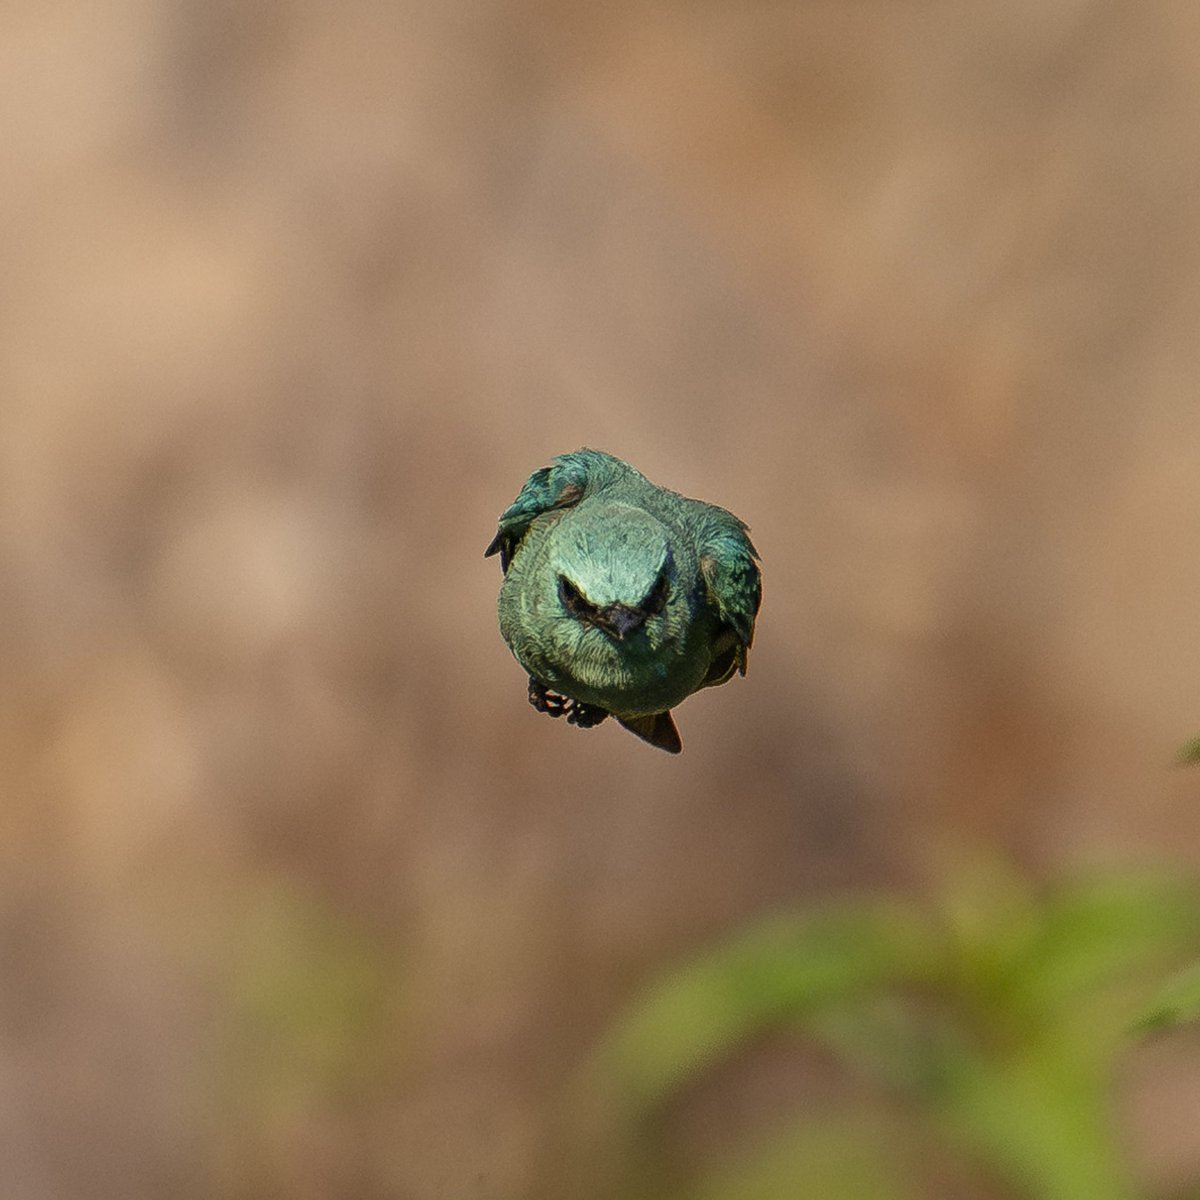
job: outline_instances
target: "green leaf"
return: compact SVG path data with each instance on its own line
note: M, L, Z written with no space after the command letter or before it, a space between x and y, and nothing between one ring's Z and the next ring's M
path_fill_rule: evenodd
M789 917L770 919L657 984L622 1020L601 1048L592 1068L616 1093L616 1099L627 1111L648 1108L671 1096L685 1081L743 1045L759 1032L888 985L924 977L937 957L929 922L916 911L896 903L858 905L808 917Z
M940 1112L948 1137L1006 1175L1023 1196L1035 1200L1128 1200L1134 1195L1111 1124L1103 1079L1092 1063L1080 1062L1065 1046L1043 1042L1008 1057L963 1054L955 1065L953 1082L944 1097Z
M1140 1031L1148 1032L1169 1028L1200 1019L1200 963L1194 963L1173 977L1160 991L1158 995L1138 1021L1136 1028Z
M1118 997L1123 986L1178 960L1200 938L1200 895L1192 882L1160 873L1124 873L1099 876L1055 889L1044 905L1041 929L1018 969L1020 994L1029 1017L1044 1022L1064 1022L1088 1038L1103 1024L1106 997ZM1129 1021L1128 1009L1110 1027L1114 1036ZM1096 1021L1080 1020L1087 1013L1094 1014Z

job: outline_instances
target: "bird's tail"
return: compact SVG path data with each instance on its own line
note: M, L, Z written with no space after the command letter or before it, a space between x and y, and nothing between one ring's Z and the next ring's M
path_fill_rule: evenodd
M669 753L676 754L681 751L682 743L670 711L666 711L642 717L617 717L620 724L640 738Z

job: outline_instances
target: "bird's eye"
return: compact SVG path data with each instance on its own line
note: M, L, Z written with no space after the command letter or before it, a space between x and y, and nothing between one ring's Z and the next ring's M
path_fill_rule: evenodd
M592 606L588 603L581 593L569 579L559 575L559 590L560 598L565 608L573 614L580 615L591 610Z
M643 605L644 610L649 614L654 615L661 613L666 603L669 592L669 582L665 571L660 576Z

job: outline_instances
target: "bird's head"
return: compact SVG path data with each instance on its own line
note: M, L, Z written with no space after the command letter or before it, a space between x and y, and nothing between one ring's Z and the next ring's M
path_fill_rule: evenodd
M667 529L643 510L614 503L595 510L564 526L555 565L557 593L564 617L599 630L616 642L623 642L645 629L650 629L665 610L671 591L672 562Z

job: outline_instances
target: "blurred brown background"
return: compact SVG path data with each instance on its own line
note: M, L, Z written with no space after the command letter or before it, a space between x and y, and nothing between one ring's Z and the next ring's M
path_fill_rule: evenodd
M763 910L861 888L917 886L946 845L1001 847L1038 872L1105 861L1200 861L1197 778L1164 769L1200 721L1200 403L1200 9L1185 0L581 5L192 0L9 0L0 19L0 555L0 1174L12 1200L127 1197L550 1198L567 1144L554 1121L557 1096L615 1012L663 967ZM481 557L497 517L533 468L583 443L622 454L658 482L726 505L748 520L764 560L766 598L748 678L690 700L678 715L686 752L673 761L609 725L585 734L536 716L494 623L498 568ZM1143 1121L1147 1171L1196 1170L1200 1141L1185 1111L1176 1138Z

